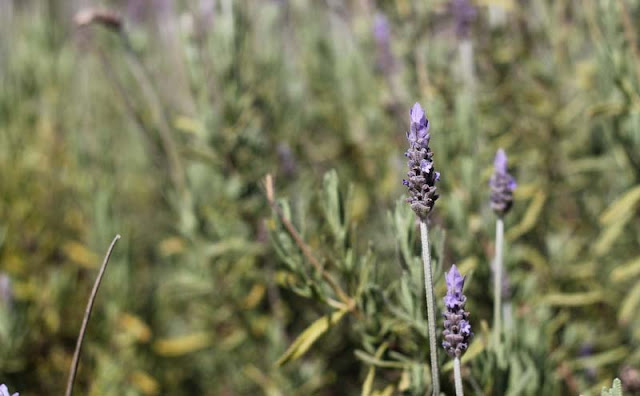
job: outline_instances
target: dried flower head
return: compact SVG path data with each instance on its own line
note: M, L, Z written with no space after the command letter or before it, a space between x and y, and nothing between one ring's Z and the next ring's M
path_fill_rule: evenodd
M466 302L466 298L463 294L463 289L465 278L459 272L454 264L446 275L447 293L444 299L445 307L445 312L443 315L445 319L443 336L444 340L442 345L448 354L452 357L461 357L468 348L471 339L473 335L469 321L469 313L464 310Z
M490 180L491 195L490 197L491 207L497 215L502 216L508 212L512 206L513 202L513 192L517 186L515 180L507 171L507 156L503 149L498 149L494 162L494 172Z
M622 368L620 375L620 379L623 385L623 389L627 392L632 394L636 394L640 393L640 371L631 366L627 365Z
M12 395L10 394L6 385L2 384L0 386L0 396L19 396L19 392L18 394L17 392Z
M409 170L407 179L403 180L403 184L409 188L409 197L407 200L411 207L421 220L425 220L433 208L433 206L438 197L435 184L440 178L440 173L435 170L433 164L433 154L429 146L430 137L429 130L429 122L424 111L417 102L412 108L410 112L411 123L410 124L410 129L407 133L407 137L410 146L405 155L408 159L408 164Z
M89 8L78 11L74 16L74 22L78 27L82 27L90 25L94 23L98 24L115 31L119 31L122 26L122 18L114 12L109 10Z

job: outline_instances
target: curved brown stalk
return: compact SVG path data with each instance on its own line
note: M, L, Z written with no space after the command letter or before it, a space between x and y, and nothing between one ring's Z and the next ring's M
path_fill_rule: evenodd
M80 331L77 341L72 363L69 374L65 396L72 396L74 381L76 376L79 360L81 350L88 323L96 296L108 263L116 242L120 239L120 235L116 235L111 243L105 256L92 290L91 294L88 301Z

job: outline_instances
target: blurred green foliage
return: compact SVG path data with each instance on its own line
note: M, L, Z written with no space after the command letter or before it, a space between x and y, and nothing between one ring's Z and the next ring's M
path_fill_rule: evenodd
M466 392L478 394L598 394L625 365L640 367L640 29L632 22L640 19L640 4L623 0L589 0L581 4L551 1L480 1L470 40L474 51L475 81L461 75L458 40L446 1L351 2L298 0L248 2L225 0L208 2L213 8L164 1L141 15L126 12L125 1L108 5L124 12L123 32L95 23L80 27L73 24L76 2L0 2L0 272L10 279L9 293L0 295L0 380L22 395L62 394L86 300L104 250L115 233L123 234L99 293L80 364L77 393L95 395L203 394L343 395L423 394L429 385L426 323L415 217L402 200L408 108L418 100L430 117L435 166L443 174L431 227L437 300L445 294L442 271L455 262L467 276L468 306L476 338L462 363ZM494 218L487 203L492 159L497 147L505 147L518 185L514 210L506 219L506 267L511 289L502 347L488 348L492 308L491 275ZM390 18L392 67L381 66L372 30L376 11ZM490 26L487 8L505 6L506 22ZM444 392L453 392L450 366L441 352ZM272 208L262 178L270 172L274 177Z

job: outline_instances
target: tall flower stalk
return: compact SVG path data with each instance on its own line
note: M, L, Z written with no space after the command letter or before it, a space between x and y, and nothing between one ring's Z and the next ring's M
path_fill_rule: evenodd
M463 81L468 88L473 88L475 81L473 46L471 39L471 26L476 17L477 11L475 7L470 0L452 0L449 4L455 24L455 29L458 40L458 46L460 74Z
M407 201L418 217L420 221L422 252L427 310L428 331L429 335L433 395L439 395L440 391L439 380L439 373L436 343L435 309L431 261L428 237L427 219L438 196L436 190L435 183L439 180L440 174L433 169L433 154L429 146L430 137L428 120L424 111L417 102L410 111L411 124L407 136L410 146L405 155L408 159L409 170L407 179L403 180L403 184L409 188L409 195Z
M465 311L466 298L463 294L463 290L465 279L459 272L454 264L446 275L447 293L444 299L445 310L444 317L445 318L442 345L446 351L454 360L454 375L456 395L463 396L463 390L461 372L461 358L468 348L473 335L469 321L469 312Z
M494 172L490 180L491 195L490 198L491 207L497 215L496 226L496 234L494 272L494 320L493 333L494 347L497 348L500 344L500 337L502 325L501 317L502 309L502 282L503 260L504 223L503 219L507 212L511 209L513 202L513 192L516 186L515 180L507 171L507 156L503 149L499 149L496 154L494 162Z

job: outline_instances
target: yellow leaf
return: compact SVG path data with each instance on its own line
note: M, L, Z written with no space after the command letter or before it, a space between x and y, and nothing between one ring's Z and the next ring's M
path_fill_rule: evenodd
M266 288L263 284L254 284L248 295L246 296L243 302L243 306L247 309L252 309L256 307L260 302L263 298L265 294Z
M307 351L319 337L325 333L329 328L339 322L347 311L345 310L334 311L330 316L322 317L314 322L298 336L292 344L278 360L276 364L280 366L297 359L306 353Z
M159 393L159 389L160 387L156 380L148 374L142 371L136 371L131 375L129 379L134 386L141 391L144 395L155 395Z
M411 380L409 372L410 371L404 370L401 375L400 379L398 383L398 389L400 392L404 392L410 389L411 384Z
M363 396L367 396L371 395L373 386L373 382L375 378L376 367L373 365L369 368L367 376L363 385L361 395ZM388 345L389 344L385 342L378 348L375 354L375 359L380 359L384 353Z
M152 334L150 329L143 320L136 316L128 313L122 313L119 318L119 324L125 332L131 334L138 341L144 343L148 342L150 339Z
M63 244L62 249L65 254L70 260L79 265L85 268L94 269L98 267L100 260L99 256L86 247L80 243L75 241L70 241Z
M621 282L629 279L640 274L640 256L626 262L626 263L614 269L611 273L610 277L612 281L617 282Z
M602 224L607 225L620 220L629 218L633 213L635 206L640 200L640 186L636 186L622 195L622 196L610 205L601 216L599 220Z
M618 318L621 324L628 324L630 320L634 319L637 315L638 310L638 306L640 303L640 283L639 281L627 295L622 302Z
M192 334L173 338L159 340L154 343L153 348L158 355L172 357L185 355L208 347L211 345L212 341L211 337L208 333L202 332Z
M604 294L600 291L591 291L593 292L575 293L568 293L564 294L558 293L549 294L543 297L542 301L547 304L558 306L582 306L602 302L604 299Z
M395 388L393 385L389 385L381 391L377 391L372 394L372 396L391 396L394 394Z
M521 184L518 184L514 192L514 199L516 202L526 200L532 198L540 190L540 186L535 183L525 183ZM489 170L493 173L493 167L490 167Z
M620 222L616 222L609 225L600 233L592 249L594 255L599 257L607 254L610 250L614 242L616 241L623 231L628 219L625 219Z
M184 240L178 237L169 237L160 242L159 247L160 254L164 257L172 256L172 255L180 253L185 250L185 244Z
M179 130L184 132L189 133L196 135L203 135L204 128L200 122L194 119L184 116L179 116L175 118L173 123L175 128Z
M259 368L252 364L243 367L243 373L245 376L253 381L262 388L263 394L266 396L281 396L282 392L278 389L277 385L272 378L268 375L260 370Z
M537 222L539 216L546 200L546 194L539 190L534 196L523 218L520 223L513 227L508 231L506 236L507 240L512 241L516 239L533 228Z

